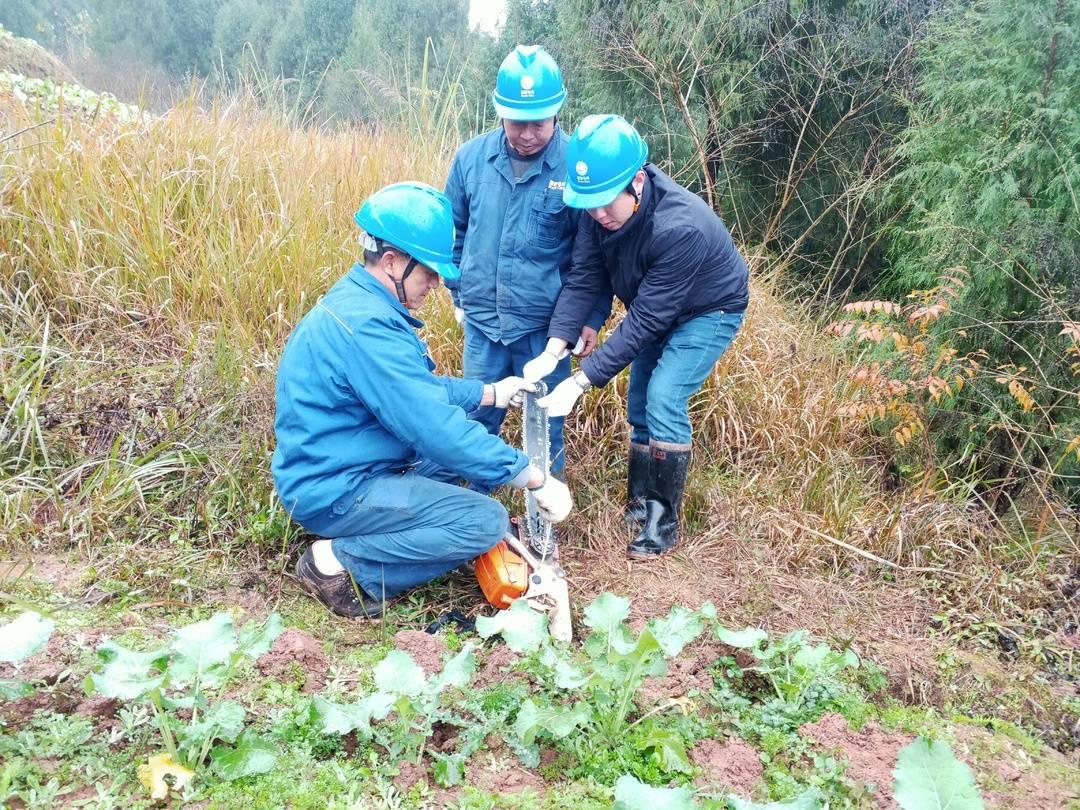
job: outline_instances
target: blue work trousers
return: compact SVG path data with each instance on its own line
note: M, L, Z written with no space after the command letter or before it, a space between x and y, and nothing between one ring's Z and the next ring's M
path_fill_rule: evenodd
M672 330L663 341L647 345L632 362L628 398L628 420L631 426L631 442L647 446L651 441L683 446L691 444L692 433L688 410L689 398L699 390L717 362L735 337L746 314L714 312L696 317Z
M412 587L426 583L489 550L505 535L509 525L507 511L499 502L485 495L450 482L458 477L429 462L424 462L410 472L380 476L365 482L345 511L320 528L319 534L332 539L333 553L367 594L378 599L389 599Z
M547 342L546 330L532 332L507 344L490 340L483 332L466 321L464 325L465 336L463 358L463 376L468 379L479 379L489 384L509 376L521 376L526 363L543 352ZM550 440L549 455L551 472L561 477L565 463L563 430L564 418L550 418ZM469 413L470 418L480 422L494 435L498 435L507 410L488 405ZM544 381L550 390L570 376L571 367L568 355Z

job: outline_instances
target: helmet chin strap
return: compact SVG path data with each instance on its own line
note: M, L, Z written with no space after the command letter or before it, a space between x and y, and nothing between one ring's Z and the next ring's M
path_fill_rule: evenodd
M419 263L415 258L411 258L404 272L400 278L390 277L394 283L399 301L404 307L408 308L404 286L404 282Z
M634 181L632 179L631 182L627 189L633 198L634 202L633 212L635 213L639 210L640 204L640 197L638 192L634 185Z
M415 268L421 262L411 257L404 272L400 278L395 278L388 269L384 271L394 284L398 299L402 306L408 308L407 300L403 284ZM388 247L392 248L398 255L406 255L402 250L386 244L382 240L363 231L359 240L364 249L368 251L382 253Z

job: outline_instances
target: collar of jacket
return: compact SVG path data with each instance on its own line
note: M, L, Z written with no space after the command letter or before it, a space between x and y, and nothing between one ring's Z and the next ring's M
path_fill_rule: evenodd
M601 237L601 242L605 245L610 245L627 238L642 228L642 223L652 217L652 210L655 205L655 196L653 188L653 177L651 171L651 163L644 166L646 174L646 181L642 189L639 207L621 228L613 232L609 232L597 223Z
M501 156L509 172L509 161L508 142L504 131L501 126L496 131L499 137L490 139L488 150L485 157L490 162L498 161ZM540 157L535 163L543 162L549 169L556 168L556 159L555 154L558 144L562 137L561 127L556 123L552 137L544 149ZM527 171L526 176L530 175Z
M423 322L411 315L407 309L367 270L363 263L357 263L349 270L348 278L362 289L377 296L381 295L385 301L408 321L411 326L418 328L423 327Z

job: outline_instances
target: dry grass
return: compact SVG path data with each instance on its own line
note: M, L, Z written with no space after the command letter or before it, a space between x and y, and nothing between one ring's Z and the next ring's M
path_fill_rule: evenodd
M178 556L188 567L240 547L284 548L293 532L272 495L269 476L275 362L290 327L358 256L351 214L365 196L389 181L418 179L440 184L448 159L409 135L360 129L330 133L284 127L241 99L203 111L188 103L149 123L118 130L112 123L63 117L0 143L0 280L8 294L0 304L0 377L6 408L0 428L0 547L76 543L92 558L108 538ZM564 531L564 553L581 597L607 588L636 595L643 610L701 596L759 606L758 616L774 615L778 626L806 626L839 636L860 631L902 646L926 620L933 594L908 600L927 579L960 594L977 570L981 589L962 596L972 606L1006 607L1016 600L1003 583L1028 582L1033 593L1066 592L1069 561L1051 541L1017 554L1001 526L965 498L928 492L894 478L881 444L837 416L847 371L842 359L801 314L788 308L759 272L745 329L692 404L696 430L694 466L686 504L687 539L679 554L655 565L629 567L622 557L626 378L588 396L568 424L569 473L579 509ZM446 296L436 296L424 313L431 352L446 372L460 369L460 337ZM0 124L10 133L36 123L16 107L0 105Z
M442 160L414 140L392 133L355 130L332 135L283 128L240 101L221 102L205 113L188 103L165 116L119 132L107 122L65 117L14 142L0 157L4 178L4 241L0 277L7 287L31 288L64 326L103 316L120 326L160 320L183 333L205 324L219 325L231 341L263 349L278 345L312 300L357 257L351 214L365 196L388 182L404 179L441 181ZM11 132L30 122L9 109L5 129Z

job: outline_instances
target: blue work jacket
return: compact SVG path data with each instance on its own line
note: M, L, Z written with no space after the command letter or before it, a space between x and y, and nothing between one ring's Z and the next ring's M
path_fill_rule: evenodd
M454 259L461 271L461 279L447 284L457 305L463 308L467 319L490 340L507 344L535 331L546 331L571 261L571 252L581 212L566 206L562 198L566 178L565 155L568 138L557 125L552 140L519 180L515 179L508 152L506 135L500 128L474 138L458 148L444 189L452 204L456 231ZM598 331L610 313L610 296L590 311L586 323Z
M349 509L359 486L369 478L399 472L423 458L472 481L494 486L508 482L528 465L527 457L465 416L482 400L482 381L434 375L435 365L415 330L422 325L359 263L340 279L293 330L280 361L276 387L276 447L271 465L277 492L287 511L309 530L318 533L320 524Z

